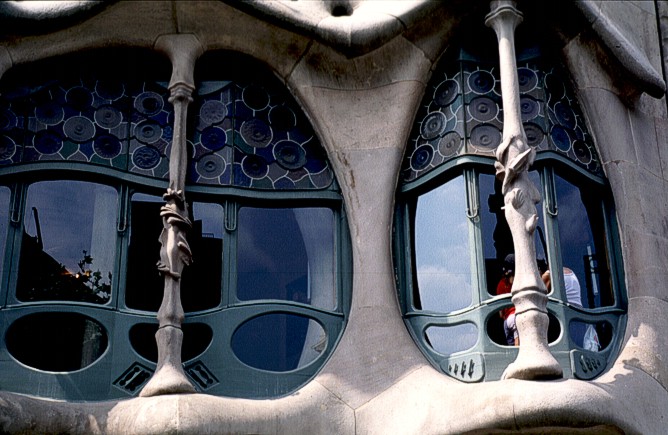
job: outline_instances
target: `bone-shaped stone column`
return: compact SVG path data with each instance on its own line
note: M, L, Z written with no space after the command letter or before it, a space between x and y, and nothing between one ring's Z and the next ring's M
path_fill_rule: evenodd
M494 29L498 38L501 84L504 119L502 142L496 150L497 161L495 165L497 177L502 180L502 193L504 197L504 213L512 234L515 256L515 276L511 292L516 311L516 323L520 340L518 356L504 371L503 379L535 379L558 378L563 376L562 368L548 349L547 332L549 319L547 313L547 291L538 270L533 236L538 220L535 204L540 201L540 193L528 177L528 169L535 159L535 150L528 145L521 120L519 87L514 44L514 29L522 22L522 14L516 9L514 1L508 0L491 1L491 10L486 19L486 25Z
M161 209L163 228L160 236L161 248L158 269L164 276L164 291L162 303L158 312L159 329L156 334L158 357L156 372L141 392L140 396L153 396L162 394L193 393L195 389L183 371L181 356L183 333L181 327L184 320L184 312L181 301L181 275L185 266L189 265L192 257L185 233L192 227L184 192L187 162L186 124L188 104L192 101L191 95L194 89L193 71L195 61L201 52L201 47L194 35L166 35L157 40L156 47L167 53L172 62L173 70L169 86L170 94L169 102L174 106L174 116L173 137L170 154L169 177L169 187L163 197L166 203Z

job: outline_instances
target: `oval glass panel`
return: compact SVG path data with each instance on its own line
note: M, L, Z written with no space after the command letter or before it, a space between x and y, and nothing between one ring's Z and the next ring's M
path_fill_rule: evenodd
M604 321L600 322L586 322L576 320L569 322L569 331L572 342L577 346L583 349L596 352L606 349L612 340L613 334L613 329L609 322Z
M425 331L425 338L428 344L437 352L444 355L449 355L454 353L468 350L472 348L476 345L478 338L478 329L476 325L472 323L465 323L461 324L448 326L434 326L428 327Z
M413 302L416 309L440 312L449 312L468 307L472 302L471 279L471 254L468 221L466 214L466 195L464 178L460 176L419 197L415 214L415 260L418 290Z
M24 365L40 370L54 372L70 372L82 369L91 365L103 355L108 346L108 339L106 329L97 321L80 313L45 312L26 315L14 321L7 330L6 339L7 349L12 356Z
M232 349L237 358L246 365L259 369L278 372L292 371L304 367L318 358L325 350L327 346L327 335L321 325L316 321L300 315L281 313L272 313L253 318L240 326L234 333L232 339Z
M185 362L194 359L203 353L211 343L213 338L213 331L209 325L202 323L187 323L182 325L183 337L181 356L182 361ZM158 357L157 345L155 335L158 329L158 325L153 323L139 323L132 326L129 332L129 337L130 343L135 352L144 358L154 363L157 363Z

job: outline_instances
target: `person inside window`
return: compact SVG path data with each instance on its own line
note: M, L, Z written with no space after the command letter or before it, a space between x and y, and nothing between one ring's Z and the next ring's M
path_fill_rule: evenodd
M563 267L564 285L567 301L568 303L582 309L581 288L577 277L573 271L567 267ZM582 322L572 322L570 327L571 331L572 339L577 345L581 347L583 346L584 338L587 328L586 324ZM549 293L551 289L551 278L550 271L546 270L542 275L543 282L544 282Z
M504 331L506 338L507 345L515 346L519 346L519 336L515 320L515 306L502 309L499 313L504 322ZM497 285L496 294L498 295L510 293L511 291L514 278L515 262L514 254L508 254L504 260L502 268L502 277Z

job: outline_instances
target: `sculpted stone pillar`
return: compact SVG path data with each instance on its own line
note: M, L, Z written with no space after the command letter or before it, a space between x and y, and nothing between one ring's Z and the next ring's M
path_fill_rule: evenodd
M195 389L183 371L181 356L183 333L181 328L184 318L184 313L180 296L182 271L191 261L191 252L185 235L191 227L184 191L187 162L186 123L188 105L192 100L191 95L195 88L193 76L194 62L201 52L201 47L194 35L165 35L157 41L156 46L167 53L172 61L173 71L169 86L170 94L169 102L174 106L174 121L169 168L169 187L163 197L166 203L161 209L163 229L160 235L161 248L158 269L163 275L165 280L163 300L158 312L159 328L156 334L158 357L156 372L141 392L140 396L181 393L194 393Z
M496 32L499 44L500 72L504 121L502 142L496 150L497 161L495 165L497 177L502 180L502 193L504 197L504 213L512 234L515 256L515 276L511 292L516 311L516 322L520 339L518 358L504 371L503 379L542 379L563 377L563 372L559 364L549 350L547 339L548 320L547 309L547 291L537 268L534 234L538 219L535 205L540 201L540 193L528 177L528 169L535 159L535 150L529 146L521 121L519 89L514 42L514 30L523 18L512 0L491 1L491 10L486 19L486 24Z

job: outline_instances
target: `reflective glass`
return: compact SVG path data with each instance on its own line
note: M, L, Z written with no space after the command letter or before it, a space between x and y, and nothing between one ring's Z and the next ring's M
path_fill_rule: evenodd
M162 197L144 194L133 194L131 202L130 242L128 256L126 292L126 305L131 308L149 311L157 311L162 301L164 289L164 278L157 270L156 264L159 259L161 245L159 239L164 226L159 211L166 204ZM185 312L200 311L218 306L221 299L222 253L223 239L223 207L218 204L194 202L190 214L193 227L186 235L193 257L192 264L185 267L182 273L181 286L181 299Z
M414 302L416 308L440 312L449 312L468 307L472 300L471 277L471 249L469 245L469 237L468 220L466 216L466 193L464 177L460 176L419 197L415 214L415 262L418 290L419 294Z
M27 192L17 289L17 299L24 301L51 300L64 300L106 303L111 299L111 283L116 253L117 215L118 193L113 187L93 183L76 181L46 181L30 185Z
M78 313L42 312L27 315L13 322L7 330L6 339L7 349L12 356L25 365L40 370L58 372L69 372L84 368L92 364L101 357L107 348L108 342L107 333L101 324L91 318Z
M237 252L237 297L242 300L278 299L303 303L326 309L336 309L335 275L334 218L332 210L325 208L272 209L244 207L239 210Z
M235 355L245 364L258 369L280 372L298 369L307 365L314 360L325 350L327 342L327 335L319 323L309 318L297 315L280 313L272 313L253 318L242 325L235 332L232 338L232 349Z
M600 322L592 323L575 320L570 322L569 329L571 339L578 347L595 352L603 350L609 345L612 339L613 333L610 323L604 321Z
M427 328L425 332L426 340L436 352L445 355L449 355L458 352L465 351L472 348L477 343L478 335L478 329L476 325L472 323L465 323L451 326L432 326Z
M0 186L0 276L2 276L4 261L5 248L6 242L10 208L10 189L4 186Z
M558 212L559 236L564 272L565 292L569 303L589 308L612 305L614 301L610 280L605 242L605 236L600 194L584 186L579 188L559 176L555 176Z

